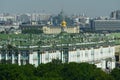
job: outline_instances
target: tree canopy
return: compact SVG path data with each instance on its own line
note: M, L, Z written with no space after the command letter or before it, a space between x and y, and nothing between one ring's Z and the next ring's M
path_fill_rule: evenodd
M45 64L41 64L37 67L33 67L35 66L29 64L27 65L17 66L19 65L13 64L0 64L0 80L120 80L119 73L120 75L120 69L115 69L109 74L103 71L99 68L98 69L95 65L86 63L73 63L75 62L69 63L64 63L64 64L57 60L54 60L50 63Z

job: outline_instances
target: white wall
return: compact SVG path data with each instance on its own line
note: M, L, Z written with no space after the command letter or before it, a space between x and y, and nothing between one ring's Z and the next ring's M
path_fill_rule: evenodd
M76 63L85 62L93 62L96 66L101 68L104 69L106 68L106 59L109 58L114 58L115 56L115 47L113 46L110 46L106 47L94 48L86 49L88 48L84 49L77 49L73 51L69 51L68 60L68 62L78 62ZM42 57L40 54L40 59L41 57L42 58L42 62L41 59L39 60L43 63L47 63L52 61L52 59L57 59L57 58L61 59L61 52L58 50L54 51L50 51L52 52L46 51L43 53L42 52ZM29 60L30 58L29 63L31 64L35 64L35 66L38 66L38 52L36 51L34 51L33 54L29 54ZM112 59L112 61L110 61L111 67L112 69L115 68L115 60ZM62 57L62 62L63 60L63 55Z

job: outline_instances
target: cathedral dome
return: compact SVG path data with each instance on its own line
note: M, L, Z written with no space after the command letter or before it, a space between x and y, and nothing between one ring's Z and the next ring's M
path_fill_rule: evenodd
M63 27L66 27L67 24L65 20L64 19L61 23L62 28Z

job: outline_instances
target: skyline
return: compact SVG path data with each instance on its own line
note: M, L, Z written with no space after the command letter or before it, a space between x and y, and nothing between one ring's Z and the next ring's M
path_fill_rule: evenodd
M27 1L23 0L0 0L0 13L34 13L32 12L41 13L58 14L61 10L62 9L64 10L65 14L69 15L76 14L83 14L83 13L88 16L92 17L101 16L109 16L111 11L118 10L120 9L120 4L119 6L120 0L97 0L99 1L95 0L90 1L88 0L68 0L70 1L66 0L33 0L35 1L31 0Z

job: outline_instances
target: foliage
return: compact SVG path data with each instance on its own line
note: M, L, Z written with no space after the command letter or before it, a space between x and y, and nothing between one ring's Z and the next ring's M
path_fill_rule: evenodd
M0 80L120 80L119 73L120 75L120 69L115 69L110 73L112 74L108 74L101 70L102 69L96 68L96 66L95 65L86 63L73 63L75 62L69 63L61 63L61 60L57 59L56 61L55 59L50 63L45 64L41 64L37 67L32 66L34 65L27 64L29 65L24 65L20 66L13 64L0 64Z
M111 74L114 78L116 80L120 80L120 74L119 76L120 72L120 68L116 68L112 70Z
M22 30L22 33L27 34L25 33L30 34L40 34L44 32L42 30L34 29L25 29L27 30Z
M0 65L0 80L35 80L35 79L38 80L38 78L36 76L35 77L33 73L30 73L35 70L32 70L34 67L31 67L29 64L28 66L18 66L18 65L13 65L13 64L11 65L11 64L2 64L2 65ZM32 69L31 68L32 68Z

